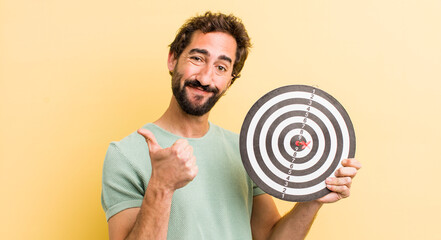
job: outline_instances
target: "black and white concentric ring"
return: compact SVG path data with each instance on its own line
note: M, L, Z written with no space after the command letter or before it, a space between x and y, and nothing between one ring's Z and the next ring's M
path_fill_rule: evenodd
M307 201L319 198L329 193L324 181L328 177L333 175L343 159L355 157L355 135L352 123L347 113L340 103L330 95L323 91L310 86L300 85L291 85L276 89L266 94L255 103L249 111L243 123L240 135L240 150L244 166L252 180L264 191L280 199L291 201ZM296 145L297 141L301 141L303 145Z

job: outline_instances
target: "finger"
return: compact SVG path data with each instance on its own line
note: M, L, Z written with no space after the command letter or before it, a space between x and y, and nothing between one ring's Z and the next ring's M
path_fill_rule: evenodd
M181 157L185 158L186 156L185 150L188 145L189 145L187 140L185 139L178 139L170 148L171 152L176 156L181 158Z
M177 156L183 160L185 161L189 161L193 155L193 149L191 145L185 145L181 147L180 151Z
M193 156L193 148L192 146L188 144L189 145L185 146L183 150L185 153L186 158L189 158Z
M345 185L340 186L334 185L327 185L327 188L332 191L338 194L344 198L349 197L350 193L350 189Z
M156 139L153 133L150 131L146 129L140 128L142 129L138 129L138 133L143 136L148 144L149 152L155 152L162 149L162 147L158 144Z
M342 167L338 169L337 169L335 173L335 176L338 177L351 177L351 178L355 177L357 173L357 169L353 167Z
M330 177L325 180L326 184L331 185L347 185L345 186L350 187L352 182L352 178L350 177L341 177L337 178L333 177Z
M342 161L342 165L345 167L353 167L357 169L358 170L362 167L361 163L355 159L353 158L349 158L351 159L345 159Z
M193 179L197 174L198 172L198 166L196 164L196 157L194 156L190 159L190 163L191 162L193 167L192 168Z
M192 180L197 176L198 170L199 170L197 165L196 165L192 168L191 175L190 176Z
M192 167L197 166L196 163L196 157L193 155L192 155L188 162Z

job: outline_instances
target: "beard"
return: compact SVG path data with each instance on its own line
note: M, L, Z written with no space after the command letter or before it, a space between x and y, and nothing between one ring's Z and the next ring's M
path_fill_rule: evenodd
M223 91L220 95L218 89L207 86L202 85L198 80L185 80L184 84L181 89L180 83L183 75L179 73L175 70L172 75L172 88L173 94L179 105L183 111L190 115L197 116L201 116L205 114L210 111L223 94ZM187 86L192 87L199 88L207 92L212 92L213 94L205 103L199 104L195 104L191 102L187 94L186 89ZM199 101L202 97L197 98Z

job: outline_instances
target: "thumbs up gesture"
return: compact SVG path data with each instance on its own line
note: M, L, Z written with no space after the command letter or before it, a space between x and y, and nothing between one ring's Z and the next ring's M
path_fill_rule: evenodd
M170 148L162 148L158 143L153 133L146 129L139 129L138 133L144 137L148 145L152 168L152 173L150 181L166 189L174 191L185 186L196 177L198 170L196 163L196 159L193 153L193 149L186 139L178 139Z

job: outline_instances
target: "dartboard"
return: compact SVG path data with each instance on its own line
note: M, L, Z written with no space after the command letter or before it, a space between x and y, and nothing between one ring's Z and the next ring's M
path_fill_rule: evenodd
M331 192L326 188L325 179L333 175L340 166L343 159L355 157L355 135L352 123L345 109L334 97L320 89L311 86L301 85L290 85L275 89L264 95L253 105L247 114L243 123L240 134L240 151L244 167L255 184L268 194L283 200L300 202L313 200L321 197Z

